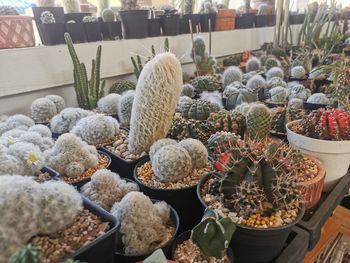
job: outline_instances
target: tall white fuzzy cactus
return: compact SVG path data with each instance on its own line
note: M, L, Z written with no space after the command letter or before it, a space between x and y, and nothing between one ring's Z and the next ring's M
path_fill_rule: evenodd
M181 65L177 58L172 53L162 53L157 55L145 65L138 80L132 111L130 124L129 145L129 151L135 154L138 154L148 150L153 143L159 139L166 137L167 133L171 126L172 120L182 89L182 72Z

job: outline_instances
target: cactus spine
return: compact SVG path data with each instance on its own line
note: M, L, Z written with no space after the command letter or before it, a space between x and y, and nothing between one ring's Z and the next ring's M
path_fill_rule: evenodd
M267 137L269 135L271 126L271 117L269 109L264 105L262 104L256 104L251 106L246 117L247 131L248 135L252 138L257 139L263 139Z

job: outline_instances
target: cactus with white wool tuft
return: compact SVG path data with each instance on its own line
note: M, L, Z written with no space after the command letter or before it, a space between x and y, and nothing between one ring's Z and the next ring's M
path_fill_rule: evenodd
M260 93L263 92L266 86L266 82L264 78L260 75L254 75L247 81L246 88L251 91L255 94L260 98Z
M180 63L173 53L163 53L157 55L145 65L140 75L137 85L130 123L129 143L128 147L130 152L136 154L148 151L151 145L157 140L166 137L172 123L172 118L175 112L182 88L182 71Z
M111 93L101 98L97 103L98 108L102 113L110 115L116 115L118 112L118 110L121 98L121 95Z
M246 72L257 71L259 71L261 67L261 62L259 58L256 57L252 57L248 59L246 66Z
M240 68L236 66L229 66L224 72L222 76L223 84L223 86L224 88L230 84L236 81L241 82L243 74Z
M35 100L34 100L31 105L31 114L34 121L38 123L42 123L49 122L53 116L57 114L56 104L49 99L47 98L40 98Z
M121 125L125 126L129 126L130 124L130 122L132 110L135 94L135 92L133 91L126 91L122 96L120 100L118 111L118 115L120 122Z
M190 138L183 140L179 142L179 145L183 147L188 152L190 156L192 161L192 165L193 169L200 169L206 167L208 160L208 152L204 144L198 140Z

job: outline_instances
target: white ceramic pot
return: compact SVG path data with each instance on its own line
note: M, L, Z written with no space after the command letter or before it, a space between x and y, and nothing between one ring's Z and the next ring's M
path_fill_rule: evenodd
M298 134L290 130L289 127L299 121L299 120L288 123L286 126L287 130L287 137L290 144L305 153L315 157L321 161L325 166L326 170L326 174L323 192L330 192L342 176L343 177L346 174L349 168L350 162L350 140L344 141L337 141L321 140L308 137Z

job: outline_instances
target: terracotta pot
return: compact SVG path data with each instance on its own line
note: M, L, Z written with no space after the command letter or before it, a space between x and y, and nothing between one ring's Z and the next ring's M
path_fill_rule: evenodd
M235 29L235 17L236 15L235 10L231 9L218 9L218 11L216 19L215 31L222 31L231 30Z

